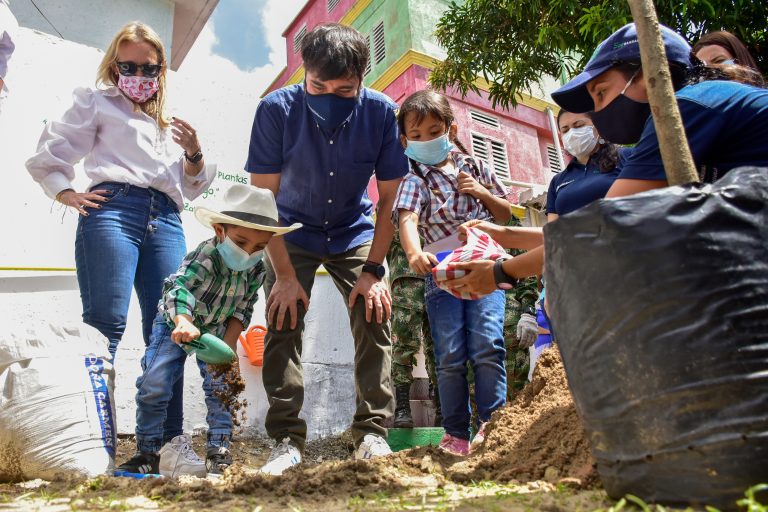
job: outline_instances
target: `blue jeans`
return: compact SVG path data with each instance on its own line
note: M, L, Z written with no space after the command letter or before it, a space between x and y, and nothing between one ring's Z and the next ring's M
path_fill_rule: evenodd
M467 378L467 360L472 364L475 386L475 399L480 422L488 421L492 413L505 404L507 388L504 362L506 353L503 336L503 325L505 305L505 295L500 289L485 297L475 300L462 300L437 287L432 277L428 275L425 286L425 300L434 343L439 393L441 401L444 428L447 433L458 438L469 439L471 411L469 400L469 388Z
M158 313L155 319L150 343L142 360L143 374L137 379L136 412L136 437L138 450L144 452L157 453L166 441L162 431L168 407L174 395L175 385L183 376L185 361L189 356L181 347L171 340L172 328L166 323L163 313ZM197 363L203 380L203 387L207 409L208 437L208 447L229 447L232 430L232 417L219 399L215 396L214 391L224 392L226 388L219 380L214 380L207 370L207 364L198 359Z
M135 288L141 310L144 344L149 345L153 322L162 293L163 280L177 270L186 252L185 238L176 204L166 195L153 189L142 188L123 183L106 182L93 188L108 190L107 200L100 209L90 208L87 216L79 216L75 247L77 274L83 308L83 321L99 330L108 339L110 353L114 356L125 329L132 288ZM183 432L183 379L174 390L174 400L170 406L164 434L166 441Z

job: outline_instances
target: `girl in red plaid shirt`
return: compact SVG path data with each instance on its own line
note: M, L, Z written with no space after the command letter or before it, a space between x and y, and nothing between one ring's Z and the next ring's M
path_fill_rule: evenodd
M480 424L472 445L478 445L484 437L484 426L493 412L506 402L505 350L503 336L505 297L501 289L477 300L462 300L437 287L431 275L431 268L438 263L436 254L459 247L458 228L464 222L475 219L506 223L511 217L510 203L505 199L506 191L488 166L467 154L466 150L456 137L457 125L447 98L433 91L423 90L413 94L403 102L398 115L401 142L410 161L411 171L404 179L399 188L393 211L393 219L400 229L401 242L413 271L426 275L425 299L430 325L433 334L439 391L442 400L443 426L446 432L440 444L441 449L459 455L466 455L470 449L470 419L469 388L467 378L467 362L471 362L474 374L476 402ZM427 244L422 248L419 239L420 232Z

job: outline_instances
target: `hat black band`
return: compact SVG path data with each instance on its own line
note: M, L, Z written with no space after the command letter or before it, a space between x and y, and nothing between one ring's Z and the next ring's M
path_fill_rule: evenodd
M278 227L279 225L277 221L269 217L237 211L221 211L221 215L226 215L245 222L271 227Z

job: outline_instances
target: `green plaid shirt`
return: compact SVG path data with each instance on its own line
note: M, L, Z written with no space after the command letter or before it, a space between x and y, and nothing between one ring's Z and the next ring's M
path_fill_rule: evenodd
M215 237L202 243L185 257L177 272L165 279L162 298L159 307L170 326L175 325L173 319L176 315L185 314L192 316L195 325L203 332L209 332L221 337L226 329L226 320L231 317L238 318L246 328L249 325L259 289L263 283L266 272L263 261L247 271L233 271L227 267L216 249L217 239Z

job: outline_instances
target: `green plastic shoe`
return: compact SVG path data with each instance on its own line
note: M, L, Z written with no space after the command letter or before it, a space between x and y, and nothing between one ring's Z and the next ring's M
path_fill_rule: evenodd
M210 364L226 364L230 363L236 359L236 354L223 340L209 333L201 334L199 339L181 344L182 349L189 354L195 353L198 359Z

